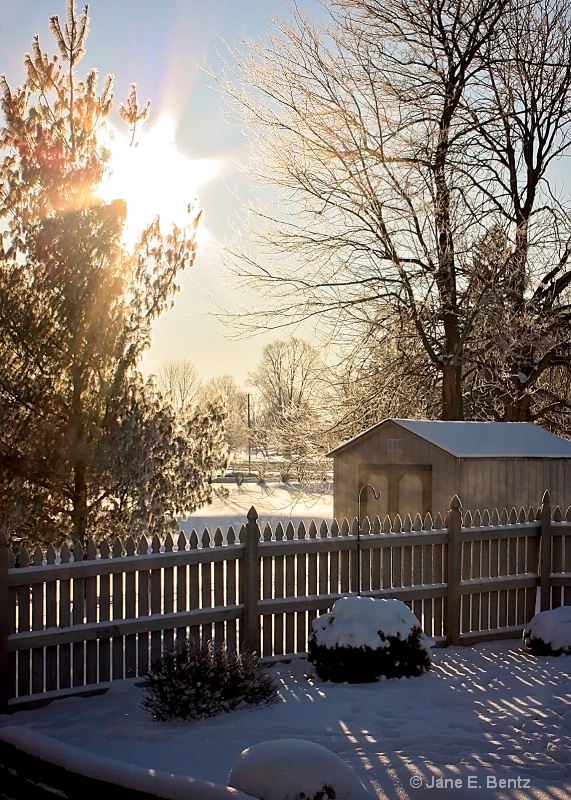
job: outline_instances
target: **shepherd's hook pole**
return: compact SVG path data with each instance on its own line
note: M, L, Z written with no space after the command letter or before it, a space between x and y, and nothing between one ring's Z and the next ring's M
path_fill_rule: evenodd
M380 492L375 489L369 482L360 487L358 495L358 516L357 539L357 592L358 596L361 596L361 545L360 541L361 523L361 499L363 490L370 488L373 492L375 499L379 500L380 496Z

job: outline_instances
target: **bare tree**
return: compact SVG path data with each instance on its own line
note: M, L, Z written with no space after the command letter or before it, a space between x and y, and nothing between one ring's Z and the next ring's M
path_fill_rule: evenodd
M305 340L291 336L286 339L276 340L265 347L257 369L249 375L249 383L258 390L260 397L256 419L252 432L253 440L267 455L273 454L281 458L280 469L282 479L295 477L303 482L315 479L322 480L330 467L323 456L331 444L332 410L330 386L331 377L319 351Z
M498 222L486 236L488 285L485 293L488 300L481 318L480 347L475 349L479 390L493 400L495 417L507 420L541 420L558 429L560 415L570 412L569 395L560 392L571 366L571 294L569 198L562 198L554 179L554 166L571 144L571 6L567 0L541 0L516 6L502 16L487 62L487 70L479 75L474 91L479 99L465 109L483 145L472 174L490 200ZM495 252L490 252L490 236L495 239Z
M249 434L248 427L248 395L246 391L240 388L232 375L225 374L210 379L203 388L204 398L211 402L221 402L225 408L227 413L225 424L225 431L226 439L231 450L234 453L247 447Z
M267 414L277 416L290 409L308 409L315 400L317 386L323 385L325 377L325 367L318 350L303 339L291 336L286 339L277 340L265 346L257 369L248 375L248 383L257 388L263 399Z
M426 362L422 348L412 326L402 327L402 320L388 312L383 325L378 325L357 342L346 358L342 359L334 368L335 379L333 385L334 431L337 441L349 439L385 418L433 418L438 416L440 408L439 390L434 373Z
M156 377L159 390L165 393L178 410L182 411L195 401L201 388L201 381L197 370L189 360L170 360L161 365Z
M440 0L338 0L329 4L330 24L316 24L295 8L291 24L279 20L269 46L249 42L249 52L237 55L240 71L224 84L252 141L252 173L279 193L277 208L257 208L256 251L233 247L233 266L239 276L263 295L257 322L266 327L313 317L325 319L336 343L366 341L383 327L389 309L395 332L414 330L429 383L441 386L440 413L444 419L463 419L468 365L474 366L473 348L483 353L481 315L498 291L497 282L483 282L474 270L474 247L496 223L508 237L510 254L503 267L500 281L513 298L512 313L523 306L532 316L562 295L569 281L562 277L567 261L567 215L552 195L546 168L567 147L569 95L567 75L571 61L565 24L569 22L568 0ZM521 417L514 394L506 400L504 418ZM559 312L551 318L557 327L564 321Z

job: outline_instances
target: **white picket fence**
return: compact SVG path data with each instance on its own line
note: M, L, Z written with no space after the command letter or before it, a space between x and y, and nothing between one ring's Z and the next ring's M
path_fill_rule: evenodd
M158 538L105 542L97 549L92 540L86 547L23 551L16 557L0 534L0 710L37 699L85 691L114 680L140 676L180 637L194 636L226 643L231 649L243 645L267 657L305 653L312 619L330 609L338 597L359 591L370 596L400 598L412 608L426 633L442 643L468 643L520 634L535 612L539 587L542 610L571 603L571 508L564 518L558 507L552 515L547 492L541 508L461 517L460 501L454 497L447 517L363 521L359 532L357 520L318 524L259 527L253 507L240 531L193 532L188 539L181 532L176 544L169 535L162 544Z

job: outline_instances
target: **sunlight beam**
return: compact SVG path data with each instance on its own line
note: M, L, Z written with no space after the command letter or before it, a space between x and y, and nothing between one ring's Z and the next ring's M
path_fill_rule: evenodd
M169 227L175 224L181 226L189 224L188 208L199 210L197 192L201 186L215 177L221 171L218 159L190 159L178 149L175 139L175 122L170 116L162 114L154 125L147 130L139 131L134 145L130 145L129 138L111 128L105 145L111 153L108 171L97 194L105 201L124 199L127 204L127 219L124 234L126 246L133 246L142 230L159 215L163 223Z

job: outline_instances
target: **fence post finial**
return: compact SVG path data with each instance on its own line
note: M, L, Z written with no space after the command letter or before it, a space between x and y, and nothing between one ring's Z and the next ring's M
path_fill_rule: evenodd
M260 539L260 528L258 524L258 513L253 505L249 510L247 516L248 523L245 527L243 584L243 617L244 631L242 643L248 651L260 653L260 618L258 608L260 585L260 560L258 550Z

